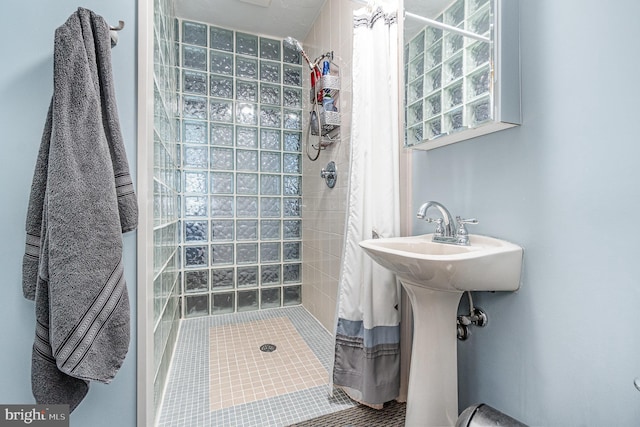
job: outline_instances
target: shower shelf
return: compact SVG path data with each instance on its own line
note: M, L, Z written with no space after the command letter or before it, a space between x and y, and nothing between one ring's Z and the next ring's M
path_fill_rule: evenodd
M332 112L322 111L320 114L320 121L322 129L322 136L326 136L332 131L336 129L340 126L340 117L338 112Z
M320 80L320 88L324 90L330 90L332 96L337 94L340 90L340 77L332 75L323 75Z
M320 109L319 119L320 121L321 135L323 138L322 145L328 145L335 141L338 135L340 126L340 113L337 111L325 111L324 109ZM335 75L325 75L319 80L318 91L328 92L333 99L335 108L339 105L340 77Z

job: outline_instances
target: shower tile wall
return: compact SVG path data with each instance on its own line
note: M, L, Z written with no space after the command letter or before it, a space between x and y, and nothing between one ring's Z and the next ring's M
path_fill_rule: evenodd
M312 162L304 156L303 194L304 192L303 243L304 262L303 293L303 304L329 331L333 331L340 267L344 241L344 231L348 193L348 186L352 89L351 91L353 10L363 6L350 1L340 0L328 0L325 4L304 42L308 54L313 58L329 50L333 50L341 72L341 86L339 110L341 117L341 128L340 140L321 152L317 161ZM338 176L336 186L330 190L319 176L320 170L331 160L336 161ZM309 73L305 71L305 87L309 89ZM308 117L309 103L305 101L305 118Z
M302 273L302 175L302 68L300 55L277 39L240 32L196 22L179 20L180 60L179 75L182 176L182 220L180 232L183 244L183 305L185 318L255 310L300 304Z
M181 278L180 267L179 236L179 216L178 201L180 177L179 172L180 158L177 144L176 107L177 103L175 65L175 31L173 3L167 0L155 0L154 5L154 142L154 168L153 172L154 200L153 218L154 224L153 240L154 248L154 278L153 287L154 309L154 400L156 411L159 405L176 339L180 315L179 300Z

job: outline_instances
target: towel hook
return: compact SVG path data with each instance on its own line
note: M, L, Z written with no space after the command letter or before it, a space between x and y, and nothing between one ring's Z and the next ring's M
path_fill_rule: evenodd
M110 30L115 31L119 31L123 29L125 25L125 22L121 20L119 20L118 26L115 27L113 26L110 27Z
M117 32L123 29L125 24L125 22L119 19L119 23L117 27L110 26L110 32L111 46L113 47L117 45L118 41L118 34Z

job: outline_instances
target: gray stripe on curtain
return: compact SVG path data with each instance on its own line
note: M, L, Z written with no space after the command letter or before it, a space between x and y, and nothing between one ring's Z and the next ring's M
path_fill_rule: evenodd
M333 383L359 390L362 394L362 400L370 404L382 404L397 397L400 384L400 377L396 374L399 372L400 358L399 343L391 344L382 344L371 347L364 347L362 339L337 335L336 340L335 363L333 375Z
M356 321L339 318L337 326L337 335L362 338L365 347L373 347L382 344L399 343L400 339L400 329L398 325L390 326L377 326L371 329L365 329L363 321Z

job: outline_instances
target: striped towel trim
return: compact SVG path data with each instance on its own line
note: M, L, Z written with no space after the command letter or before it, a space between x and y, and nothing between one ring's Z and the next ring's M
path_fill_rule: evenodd
M88 351L99 333L103 328L111 316L122 296L125 286L125 282L123 274L123 266L120 260L102 289L102 290L85 313L80 321L58 348L55 354L56 359L60 362L58 366L71 370L75 369Z
M131 177L129 174L118 174L115 178L116 193L118 197L122 197L133 193L134 189Z
M26 234L25 252L25 256L26 255L33 258L39 258L40 252L40 236L30 234Z
M34 349L41 357L54 364L55 364L55 360L53 356L51 347L49 339L49 328L45 325L38 321L36 325L36 336L34 342Z

